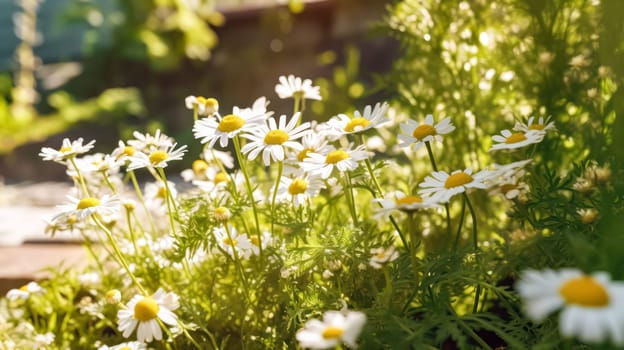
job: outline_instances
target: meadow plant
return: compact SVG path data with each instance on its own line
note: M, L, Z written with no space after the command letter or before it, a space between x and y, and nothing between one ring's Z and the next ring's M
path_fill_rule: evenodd
M14 331L0 333L0 348L170 349L381 348L485 348L576 347L585 344L624 346L624 280L617 263L606 258L595 264L599 251L578 251L607 246L622 235L601 235L599 223L621 212L621 199L609 165L585 161L562 175L538 160L541 142L559 133L553 120L531 117L492 136L491 161L480 169L439 164L435 159L455 130L454 118L428 115L421 120L410 119L383 101L350 114L340 114L323 123L301 121L306 100L321 98L308 79L282 77L275 90L281 98L293 98L293 113L274 118L267 97L260 97L249 107L232 107L232 113L221 115L217 99L191 96L185 101L194 118L193 133L204 149L176 183L167 171L168 165L187 157L187 148L159 131L154 134L134 132L134 139L122 141L109 154L91 153L95 141L64 140L60 148L43 147L40 157L64 165L75 186L48 225L48 232L71 231L81 235L91 261L83 267L54 271L52 277L10 291L0 304L0 328ZM480 226L488 215L501 215L484 201L507 207L513 231L490 232ZM389 134L383 141L389 151L382 153L370 151L367 140ZM413 168L429 165L433 171L417 180ZM493 158L502 151L515 161L500 165Z

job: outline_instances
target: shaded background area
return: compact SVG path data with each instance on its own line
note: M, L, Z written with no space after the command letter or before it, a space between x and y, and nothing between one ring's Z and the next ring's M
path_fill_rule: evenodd
M160 128L179 142L190 146L189 160L200 152L191 134L192 115L184 106L184 98L189 95L203 95L218 98L223 113L235 106L249 106L258 96L266 96L271 102L270 108L278 113L290 113L288 102L281 102L273 92L279 75L293 74L312 79L331 95L331 101L310 106L308 117L323 120L359 105L375 102L384 97L374 76L388 72L399 51L397 42L386 36L371 34L373 24L381 21L389 1L318 0L305 2L302 12L299 3L290 3L240 1L207 9L205 35L215 42L203 42L209 56L196 57L179 43L191 43L183 30L155 28L150 18L131 20L133 15L146 10L137 4L150 5L151 1L139 1L129 5L124 2L96 1L48 0L41 3L37 17L38 39L33 46L36 59L35 71L38 102L34 103L38 114L24 128L41 130L28 142L0 155L0 172L6 183L66 179L62 166L44 166L37 155L42 146L57 147L64 137L96 139L96 151L109 152L119 139L129 139L133 130L145 132ZM10 94L10 71L20 71L13 54L21 40L10 36L0 47L0 68L8 72L0 80L0 92ZM10 3L0 10L6 33L11 33L11 14L19 13L20 6ZM49 127L38 121L54 119L56 113L67 121L59 132L47 135L43 130ZM94 106L84 106L81 101L93 101ZM188 19L179 19L180 23L194 23ZM145 28L153 29L151 34L146 34ZM189 166L181 162L180 169ZM7 134L0 134L7 141Z

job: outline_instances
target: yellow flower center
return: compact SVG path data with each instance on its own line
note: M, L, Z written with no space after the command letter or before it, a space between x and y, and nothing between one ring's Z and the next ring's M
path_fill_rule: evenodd
M156 301L150 297L145 297L137 302L134 308L134 319L142 322L146 322L156 318L160 308Z
M386 257L386 252L384 251L379 251L381 252L377 252L374 256L378 259L385 259Z
M336 327L330 327L327 327L323 330L322 335L324 339L340 339L344 332L344 329Z
M149 161L154 165L158 164L168 158L168 156L167 152L160 150L153 152L149 155Z
M418 196L413 196L409 195L399 199L395 199L395 203L398 205L408 205L416 203L422 203L423 201L423 199L422 198Z
M207 98L200 96L198 97L197 98L197 102L204 105L208 107L214 107L218 105L218 100L217 100L214 98Z
M289 194L294 195L304 193L308 186L308 184L306 180L297 178L299 179L294 179L288 187L288 190Z
M226 115L219 123L217 129L222 132L231 132L240 129L245 123L245 122L241 117L231 114L230 115Z
M259 246L260 242L258 237L257 235L253 235L251 236L250 237L250 242L255 245L258 246Z
M72 150L72 147L70 146L64 146L59 149L59 152L64 153L68 152Z
M204 173L208 168L209 167L208 163L203 160L195 160L192 164L192 169L195 175L200 175Z
M507 138L505 142L507 144L517 143L523 141L527 139L524 133L520 132L518 133L514 133L512 134L508 137Z
M222 172L218 172L215 176L213 181L216 184L223 182L227 182L228 181L228 177L226 173Z
M231 213L228 208L224 207L216 207L214 211L214 216L217 221L225 221L229 219L231 217Z
M134 147L130 146L125 146L122 153L123 155L132 156L135 154L135 150Z
M302 161L309 156L306 155L310 152L314 152L314 149L310 148L306 148L298 153L297 157L298 161L302 162Z
M503 184L500 188L501 192L505 194L509 192L518 188L518 186L514 184Z
M76 209L84 209L96 206L100 204L100 201L96 198L91 197L87 197L82 199L78 202Z
M24 285L20 287L19 290L24 292L28 292L28 285Z
M222 241L223 243L227 245L231 245L233 247L237 245L237 240L230 239L229 237L225 237Z
M118 348L118 350L132 350L131 348L127 346L123 346L123 347Z
M156 195L156 197L166 199L167 197L167 189L164 187L159 187L158 191Z
M419 140L421 140L428 136L436 135L437 131L432 125L428 124L422 124L417 127L416 127L412 133L413 137Z
M67 217L67 223L70 225L76 224L78 221L78 219L76 215L71 215Z
M445 182L444 187L448 189L456 187L461 186L470 182L474 180L473 179L470 175L463 172L459 172L457 173L449 176Z
M346 152L342 150L336 150L329 152L326 157L326 163L329 164L335 164L339 162L348 158L349 158L349 154Z
M581 276L583 277L574 278L564 283L559 290L559 292L567 304L573 304L590 307L599 307L606 306L609 302L609 295L602 285L590 276Z
M269 145L280 145L287 141L289 138L289 134L282 130L270 130L266 135L264 139L264 142Z
M545 125L541 124L533 124L528 127L529 130L543 130L545 127Z
M363 129L367 127L371 122L368 120L362 117L358 117L352 119L346 124L345 129L346 132L352 132L356 130L357 129Z

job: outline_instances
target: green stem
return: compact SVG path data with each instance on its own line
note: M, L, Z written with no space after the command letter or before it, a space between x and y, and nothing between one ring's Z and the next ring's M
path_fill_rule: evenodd
M157 172L158 171L161 177L161 181L163 181L165 186L166 192L166 196L165 200L167 205L169 220L171 228L172 234L175 238L177 236L174 219L174 213L177 213L177 208L172 208L172 204L174 201L173 197L171 193L165 173L162 168L158 168ZM173 206L175 206L175 203L173 203Z
M90 194L86 185L85 179L84 178L81 173L75 161L74 157L69 158L69 159L77 174L79 182L81 186L84 195L90 198Z
M452 231L451 224L450 211L449 204L445 202L444 207L445 205L445 209L447 228L447 236L450 241L451 235L451 229ZM433 170L437 172L438 170L433 154L431 146L429 141L426 141L425 144L431 165L432 165Z
M150 212L147 207L139 185L135 174L134 170L129 170L128 173L130 176L134 188L138 198L144 210L151 228L152 233L155 234L156 232L153 219Z
M453 252L456 252L459 242L461 235L461 231L462 229L465 216L466 201L466 197L464 197L462 202L462 206L461 210L460 217L454 243L453 246Z
M105 227L97 217L94 215L91 217L98 227L104 232L108 239L118 259L124 268L131 278L134 283L143 295L148 295L146 291L138 280L133 273L130 268L119 248L109 229Z
M271 231L272 235L275 235L274 227L275 221L276 198L282 174L283 174L283 162L279 160L278 165L278 172L276 180L272 197L271 206Z
M193 104L193 117L194 121L197 121L198 119L198 106L197 104Z
M476 333L467 325L465 323L455 312L451 306L449 304L448 308L453 315L457 317L456 319L460 328L461 328L476 342L477 342L482 349L491 350L493 350L491 346Z
M357 221L358 223L353 192L353 188L350 175L348 171L344 173L344 179L345 195L352 218L354 226L357 226Z
M245 180L245 184L246 188L252 207L253 214L256 231L258 238L260 257L262 257L262 244L261 239L262 239L257 209L255 200L253 196L253 190L251 184L250 178L245 165L245 161L242 155L241 150L240 139L237 134L233 139L234 146L236 155L240 168Z
M465 200L465 201L468 206L473 224L472 230L473 232L473 240L474 250L477 251L479 247L478 246L478 238L477 221L476 214L467 194L464 191L463 196Z
M230 242L232 249L233 256L243 284L247 301L250 299L248 294L250 290L248 282L239 256L233 239L228 225L224 225L225 230Z

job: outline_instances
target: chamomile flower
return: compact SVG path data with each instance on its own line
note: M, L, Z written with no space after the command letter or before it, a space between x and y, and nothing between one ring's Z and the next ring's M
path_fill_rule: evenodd
M534 122L536 117L532 116L528 118L527 123L520 122L516 122L515 126L514 126L513 130L518 131L527 132L531 130L540 131L544 133L551 130L556 131L555 123L549 120L552 118L550 116L545 119L541 115L535 124Z
M207 162L201 159L196 159L198 160L194 160L191 166L191 169L187 169L183 170L180 174L184 181L189 182L196 180L204 181L208 179L208 175L207 172L210 166Z
M345 114L340 114L330 119L327 123L330 127L330 133L336 134L336 136L341 135L363 132L372 128L376 128L380 125L389 121L386 115L389 105L385 103L377 103L374 108L369 105L365 107L362 114L356 110L353 115L353 117L350 117Z
M275 87L275 91L281 99L294 98L301 98L306 99L321 100L320 91L320 86L312 86L312 81L309 79L303 79L299 77L295 77L294 75L288 75L288 77L284 76L279 76L279 83Z
M534 321L541 322L545 320L547 316L559 310L559 330L564 337L576 337L583 342L594 343L601 343L610 339L615 345L624 345L624 292L624 283L611 281L609 273L599 272L588 275L579 270L569 268L557 270L546 269L542 271L530 270L524 271L516 285L516 289L523 300L523 306L528 317Z
M146 167L157 168L163 168L167 166L169 161L178 160L182 159L188 147L184 145L176 149L177 144L175 143L165 148L155 148L147 153L140 152L130 157L129 156L130 163L127 168L129 170L133 170Z
M235 257L234 250L239 258L248 259L253 253L252 244L249 238L246 234L239 234L235 228L231 226L227 227L216 227L214 230L214 235L220 249L232 257Z
M418 186L422 188L418 193L429 196L433 199L443 203L449 201L454 195L465 192L470 188L476 188L485 189L488 187L486 183L492 176L491 171L483 170L473 175L471 167L464 170L457 170L449 174L443 171L432 172L431 176L427 176L424 181Z
M357 347L357 340L366 321L365 313L347 310L343 312L337 311L328 311L324 313L323 320L313 319L307 321L303 329L298 330L296 334L296 338L302 348L319 349L323 349L334 348L340 344L343 343L352 348Z
M118 322L118 328L122 333L123 337L128 338L134 331L137 327L137 340L140 342L151 342L153 339L158 340L162 340L162 331L159 322L159 320L168 325L173 326L177 325L177 316L172 311L179 307L179 298L175 293L171 292L167 293L160 288L151 296L135 295L128 303L126 309L119 310L117 314Z
M61 217L74 216L80 221L96 213L102 216L111 215L117 213L121 205L120 200L114 195L105 195L100 198L92 197L77 198L69 195L67 197L69 202L70 203L58 206L60 213L53 217L52 220L55 221Z
M301 140L301 144L303 148L297 151L292 152L293 150L290 151L286 162L293 163L298 163L303 161L307 158L309 153L318 153L323 154L331 150L326 137L322 134L314 132L309 132L302 136Z
M62 163L67 160L76 156L77 155L85 153L92 149L95 142L93 140L83 146L83 139L81 138L71 142L68 138L64 138L62 142L61 148L57 150L49 147L43 147L39 155L44 160L50 160Z
M419 123L409 118L406 123L400 125L402 132L398 137L400 143L399 146L404 147L413 146L413 149L418 149L426 142L431 142L435 140L441 143L443 136L455 130L455 126L451 122L449 117L443 119L435 125L433 116L429 114L425 118L425 122Z
M133 156L135 154L136 150L134 147L121 141L118 142L118 147L115 148L111 154L112 157L117 160L125 164L129 157Z
M528 185L521 180L527 172L523 169L531 160L527 160L519 161L504 165L499 165L495 164L492 171L492 175L490 185L492 193L498 193L509 199L513 199L524 193L528 192L529 188Z
M294 176L285 176L280 179L277 196L282 200L292 201L293 205L297 207L305 203L308 198L316 197L320 191L324 187L324 183L319 176L304 174L296 175Z
M190 95L185 98L185 105L187 109L193 110L197 109L197 114L204 116L209 116L218 113L219 106L218 101L214 98L206 98L202 96L197 96Z
M252 108L248 108L242 109L234 106L232 114L223 116L217 115L217 118L203 118L195 122L193 128L193 132L196 139L200 139L200 143L207 143L209 147L213 147L218 139L220 147L227 147L229 139L233 138L241 132L251 130L258 126L262 125L265 121L273 112L266 112L266 100L260 97L254 104Z
M314 175L319 175L324 179L328 179L335 167L339 172L343 172L355 169L358 167L358 161L364 160L368 157L368 153L364 150L364 146L360 145L355 149L351 149L351 147L344 149L336 149L333 147L328 148L328 152L324 154L314 153L308 153L306 158L299 164L304 171Z
M375 198L371 201L380 203L381 207L375 208L373 218L388 218L392 213L397 211L408 212L408 213L419 209L433 208L440 207L434 199L427 197L423 198L419 196L409 195L406 194L401 191L388 192L383 198Z
M161 133L160 129L157 129L153 136L147 133L143 134L137 131L133 131L134 140L129 140L127 143L137 151L146 153L150 153L155 150L167 149L174 145L175 142L173 138Z
M391 246L387 248L380 247L371 249L370 252L372 256L369 262L369 265L376 269L381 269L384 265L397 259L400 254L395 250L394 246Z
M243 135L243 136L251 141L242 147L242 154L248 154L249 160L254 160L261 151L262 153L263 162L267 167L272 159L279 162L284 160L285 156L285 148L297 150L303 149L302 145L295 141L303 136L309 129L310 123L305 123L299 126L297 124L300 118L300 113L296 113L288 123L286 121L286 115L282 115L277 123L273 117L268 119L268 124L263 124Z
M11 289L7 292L6 296L9 300L26 299L33 294L42 294L45 290L37 283L32 281L25 285L24 285L18 289Z
M260 253L260 244L262 244L262 250L266 249L272 245L274 241L274 237L273 236L270 232L264 231L262 234L261 239L261 243L258 236L259 235L253 235L249 236L249 240L251 243L251 250L252 254L258 256Z
M596 209L592 208L582 208L584 209L579 209L578 208L577 213L580 217L581 222L584 224L590 224L594 222L598 217L598 212Z
M504 149L516 149L524 147L533 144L540 143L543 139L545 133L541 131L531 130L525 132L521 132L523 131L513 133L508 130L503 130L500 135L496 135L491 138L497 143L492 145L489 151L492 151Z

